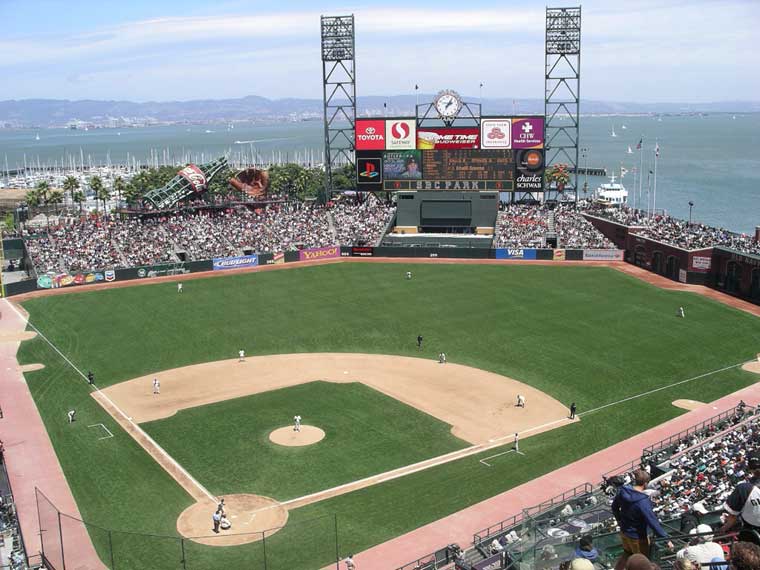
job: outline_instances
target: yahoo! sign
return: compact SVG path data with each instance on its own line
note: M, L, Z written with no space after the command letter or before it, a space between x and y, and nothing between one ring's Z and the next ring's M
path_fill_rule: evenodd
M340 257L340 246L330 246L328 247L316 248L300 250L299 253L299 261L307 261Z

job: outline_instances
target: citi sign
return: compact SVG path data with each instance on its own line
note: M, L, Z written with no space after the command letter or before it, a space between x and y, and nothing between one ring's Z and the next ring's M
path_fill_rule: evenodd
M416 121L413 119L392 119L386 121L385 127L386 141L385 150L416 149Z

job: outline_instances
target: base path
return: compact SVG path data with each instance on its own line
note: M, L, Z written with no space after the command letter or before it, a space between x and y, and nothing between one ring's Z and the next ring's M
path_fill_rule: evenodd
M338 383L359 382L420 410L452 426L452 434L472 444L486 443L491 440L509 437L516 432L539 433L542 425L552 423L552 427L559 427L568 415L567 407L541 391L513 379L479 369L450 363L440 365L436 360L398 356L342 353L309 353L250 357L243 362L234 359L207 363L169 370L120 383L102 390L133 422L140 423L168 417L180 410L319 380ZM161 381L161 395L152 395L152 380L156 377ZM518 409L515 405L518 393L526 397L526 407Z

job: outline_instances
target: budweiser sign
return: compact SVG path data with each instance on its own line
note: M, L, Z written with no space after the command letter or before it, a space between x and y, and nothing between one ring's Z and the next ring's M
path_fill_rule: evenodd
M206 189L206 177L202 170L197 166L193 164L190 164L178 172L178 175L187 180L192 188L196 192L200 192Z
M479 148L480 133L478 128L429 128L417 130L417 149L425 150L440 149L475 149Z

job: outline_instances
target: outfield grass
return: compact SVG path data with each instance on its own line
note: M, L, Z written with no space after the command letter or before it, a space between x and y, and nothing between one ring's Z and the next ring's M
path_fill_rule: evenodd
M320 351L417 355L414 338L423 333L427 357L445 350L450 361L474 366L524 381L563 401L577 401L580 411L750 359L760 345L760 320L693 294L660 290L607 268L585 267L340 264L188 281L181 296L173 283L37 298L24 303L33 321L78 367L94 370L101 386L188 364L234 357L240 345L251 355ZM669 402L678 398L710 400L755 382L753 375L732 369L586 416L582 422L521 441L526 456L496 462L491 470L482 466L476 456L291 511L288 529L271 537L266 551L287 568L316 568L333 556L324 544L333 514L338 513L341 552L358 551L454 512L683 413ZM46 370L25 374L84 518L110 528L176 535L176 516L192 501L91 399L87 385L38 338L22 344L21 363L44 362ZM176 547L136 541L117 549L125 567L175 568ZM260 560L259 545L230 548L192 547L193 568ZM83 426L102 421L116 436L99 442ZM73 429L65 423L65 410L76 407L80 421ZM320 548L288 548L294 540L315 540ZM674 318L678 305L686 307L687 319ZM407 268L413 269L414 280L402 279ZM104 553L104 540L96 535L96 545Z
M310 383L183 410L170 417L141 425L165 450L215 495L238 493L260 494L282 501L299 497L468 447L468 443L451 435L451 426L360 383L340 384L325 382ZM325 431L325 438L316 444L303 447L286 447L272 443L268 436L271 431L287 424L296 410L303 417L305 424L318 426Z

